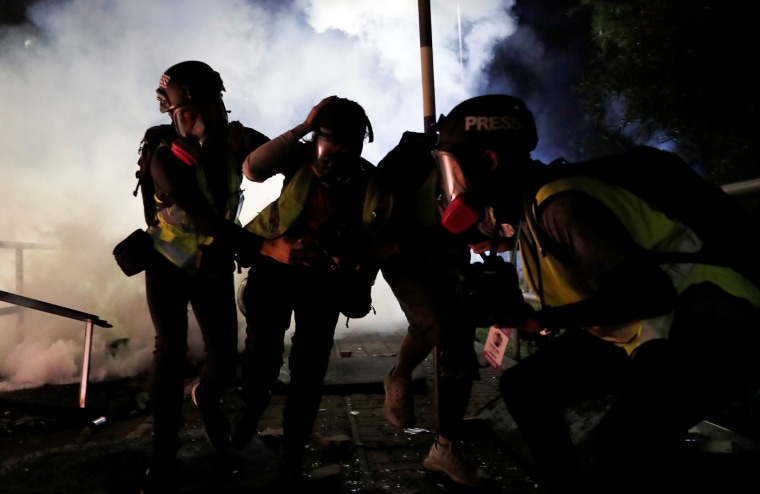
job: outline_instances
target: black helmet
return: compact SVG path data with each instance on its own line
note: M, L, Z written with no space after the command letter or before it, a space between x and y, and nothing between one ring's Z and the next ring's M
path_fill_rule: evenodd
M160 103L160 111L164 113L191 102L221 102L222 93L225 89L219 73L215 71L208 65L199 61L186 61L177 64L166 70L160 79L159 86L156 90L157 96Z
M373 142L373 133L371 124L362 106L356 102L345 98L336 97L327 103L318 113L315 125L318 135L320 128L329 131L329 135L337 142L362 142L366 136L369 142Z
M521 100L512 96L500 94L478 96L464 101L452 109L448 115L441 115L437 124L439 134L437 146L441 148L463 146L480 150L485 148L502 149L508 152L529 153L535 148L538 140L535 123L532 114Z

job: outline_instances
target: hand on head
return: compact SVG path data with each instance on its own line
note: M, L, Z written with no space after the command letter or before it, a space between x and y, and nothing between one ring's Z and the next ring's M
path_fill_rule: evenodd
M316 130L314 126L320 111L326 105L337 97L336 95L332 95L327 97L323 99L316 105L312 108L305 121L303 125L307 127L310 130Z

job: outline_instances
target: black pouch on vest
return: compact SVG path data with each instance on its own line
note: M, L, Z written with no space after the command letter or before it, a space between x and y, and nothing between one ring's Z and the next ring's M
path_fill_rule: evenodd
M118 265L127 276L132 276L141 272L145 269L154 251L153 240L145 230L137 229L114 247L113 254Z

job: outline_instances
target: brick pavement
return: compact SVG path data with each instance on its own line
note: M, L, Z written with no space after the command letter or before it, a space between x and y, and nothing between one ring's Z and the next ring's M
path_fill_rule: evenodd
M434 440L435 424L432 359L428 358L421 366L421 377L415 380L415 405L418 416L417 430L406 430L393 426L383 416L382 376L392 367L404 331L379 334L370 332L338 333L333 357L337 362L341 352L352 352L350 357L341 359L345 368L372 374L365 382L342 388L335 384L326 388L307 454L307 467L317 479L316 490L338 494L427 494L451 492L528 494L540 492L503 442L477 418L478 410L497 396L497 371L484 367L481 380L476 382L468 413L469 438L464 445L467 455L491 476L490 482L479 488L463 488L451 483L444 475L423 471L421 464ZM54 424L54 419L45 417L47 423L37 428L39 418L26 417L19 421L26 427L0 437L0 484L8 494L28 494L41 492L107 494L135 493L150 453L151 417L146 408L131 409L143 394L144 376L133 379L108 383L92 383L88 401L96 410L101 407L108 420L102 427L72 424ZM185 424L181 432L180 466L183 474L178 487L180 493L231 492L270 492L276 448L279 437L286 382L275 394L260 423L261 436L242 451L219 456L205 441L199 415L188 397L194 378L186 382ZM65 398L76 397L76 386L41 389L37 398L52 399L59 394ZM236 388L225 397L225 406L230 415L238 414L241 405Z
M415 404L419 419L417 431L406 431L387 422L383 415L382 375L391 367L404 332L378 334L364 332L339 334L336 343L335 364L342 351L352 353L340 363L371 374L371 379L349 387L327 386L307 454L307 465L317 480L314 491L338 494L432 494L445 492L535 494L543 492L532 480L517 443L502 441L479 412L497 399L498 370L483 367L481 380L476 382L468 411L468 437L464 445L467 455L491 476L491 482L479 488L463 488L452 484L445 476L424 471L420 466L433 441L435 426L432 359L427 359L421 367L422 378L415 382ZM7 406L8 394L0 393L2 417L0 424L0 492L11 494L31 494L55 492L61 494L136 494L150 451L151 417L144 405L144 376L112 382L92 383L88 402L108 419L103 426L94 427L57 416L40 412L21 414ZM242 451L219 456L205 441L201 421L188 396L184 408L185 424L181 432L182 447L179 456L182 476L177 487L179 493L271 493L276 444L278 440L284 395L281 388L260 423L262 436ZM702 471L716 472L718 492L748 492L737 487L756 469L742 462L725 464L733 455L719 454L707 457ZM47 387L16 395L40 401L76 402L78 385ZM240 410L239 394L232 388L224 400L231 415ZM187 379L186 394L196 378ZM752 456L739 456L738 460L757 460ZM751 485L756 489L756 478Z
M420 465L433 442L436 423L434 404L434 367L431 355L421 365L424 382L415 381L415 410L417 414L417 429L413 431L405 430L392 425L384 418L382 410L384 398L381 386L371 393L353 393L342 397L350 420L351 435L354 442L353 455L361 475L357 481L363 486L361 492L374 493L424 494L438 492L509 492L515 494L541 492L512 453L478 417L478 412L498 397L498 379L500 371L489 366L481 368L481 379L475 382L467 414L468 431L472 432L463 446L468 456L488 473L491 479L483 488L464 488L451 483L445 476L424 471ZM391 369L405 330L380 334L368 332L348 334L337 339L333 358L338 358L341 352L351 352L351 359L371 358L387 360L387 365L382 366L383 373ZM314 434L329 434L335 418L327 411L336 407L325 405ZM341 400L333 395L326 395L323 404L328 400ZM381 374L377 376L379 384L383 378ZM342 492L359 492L355 490L346 490Z

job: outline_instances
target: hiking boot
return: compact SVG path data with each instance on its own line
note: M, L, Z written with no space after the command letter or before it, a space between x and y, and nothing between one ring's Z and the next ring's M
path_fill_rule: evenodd
M244 449L257 434L258 418L256 415L244 411L236 421L232 430L231 441L232 446L237 449Z
M192 401L198 409L204 426L206 438L210 445L219 451L226 451L230 446L230 425L226 415L221 406L221 402L209 403L204 396L202 388L198 382L192 389L191 393Z
M427 470L431 471L444 472L454 483L471 486L478 485L487 478L485 472L469 463L453 445L453 443L442 445L436 441L432 446L427 457L423 460L423 467Z
M396 426L407 428L414 426L416 419L414 412L414 402L412 392L412 384L411 380L405 377L394 374L395 365L389 373L385 375L384 380L385 399L383 409L386 419Z

